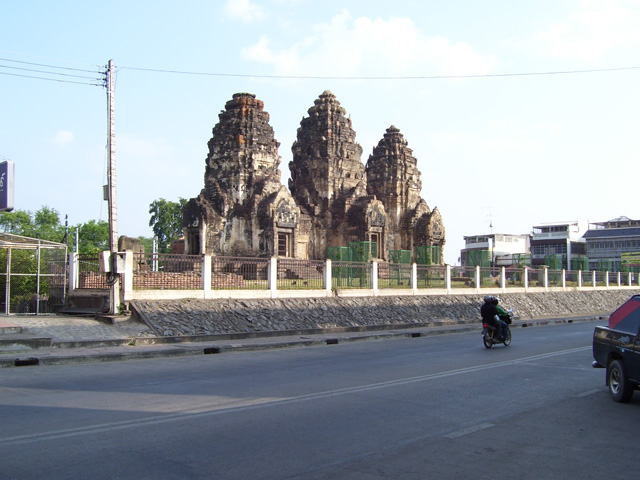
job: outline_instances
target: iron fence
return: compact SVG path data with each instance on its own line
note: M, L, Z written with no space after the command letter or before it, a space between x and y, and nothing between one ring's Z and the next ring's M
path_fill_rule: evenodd
M606 284L606 278L607 272L602 272L596 271L596 286L605 286Z
M107 289L109 288L106 282L106 274L100 271L99 254L77 254L78 276L78 288L83 289Z
M565 285L568 287L578 287L579 283L579 280L581 272L577 271L567 270L565 273Z
M451 288L476 288L476 280L475 276L476 272L476 268L474 267L458 266L460 267L451 267Z
M417 265L417 288L446 288L445 275L445 267L442 265Z
M217 289L268 290L268 278L269 258L251 258L233 257L213 256L211 259L211 289Z
M282 290L308 290L325 288L326 262L322 260L306 260L287 258L277 258L272 264L270 258L161 254L134 254L133 269L133 289L199 290L203 288L203 261L209 257L211 262L211 290L269 290L270 265L275 265L273 289ZM632 286L626 275L619 277L617 272L591 272L525 268L482 268L463 266L430 265L377 262L377 284L379 289L400 288L411 288L414 265L416 270L416 288L449 288L453 290L484 288L503 288L503 271L505 288L544 287L577 287L581 282L583 286L592 286L592 275L596 274L597 286ZM372 288L373 262L332 261L331 289L357 289ZM79 256L80 288L107 288L104 275L99 272L98 256ZM7 260L0 258L0 268Z
M279 258L277 261L277 289L289 290L294 289L322 289L324 286L324 274L325 262L321 260L305 260L286 258Z
M198 289L202 288L202 256L198 255L163 254L134 254L133 289L167 289L171 290Z
M525 286L525 276L526 274L523 268L505 268L505 286L508 288L520 288Z
M378 265L378 288L411 288L411 279L412 269L411 264L401 263L392 263L380 262Z
M336 289L341 288L371 288L371 276L372 264L368 262L367 263L359 262L347 262L337 261L332 263L332 288Z
M547 286L552 287L562 287L563 283L563 274L562 270L547 270Z

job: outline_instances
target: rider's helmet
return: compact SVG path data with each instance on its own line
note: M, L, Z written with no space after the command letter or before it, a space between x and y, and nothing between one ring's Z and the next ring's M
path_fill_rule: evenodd
M486 295L484 298L484 302L487 303L492 303L494 298L492 295Z
M493 302L496 306L499 302L499 297L493 296Z

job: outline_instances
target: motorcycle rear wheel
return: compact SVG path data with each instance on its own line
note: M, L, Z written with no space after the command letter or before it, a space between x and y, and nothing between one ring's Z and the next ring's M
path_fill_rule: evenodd
M489 349L492 348L492 347L494 343L492 338L490 334L487 334L483 335L483 341L485 348Z

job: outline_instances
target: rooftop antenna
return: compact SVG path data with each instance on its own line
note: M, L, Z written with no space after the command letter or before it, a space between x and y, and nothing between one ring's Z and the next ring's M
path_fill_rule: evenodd
M489 209L489 216L488 214L489 220L490 234L493 234L493 225L492 210L490 206Z

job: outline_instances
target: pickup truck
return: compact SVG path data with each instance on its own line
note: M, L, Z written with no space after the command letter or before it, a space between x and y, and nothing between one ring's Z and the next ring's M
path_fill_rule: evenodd
M595 360L593 364L593 368L606 368L606 384L613 399L618 402L628 402L636 389L640 388L640 295L634 295L614 312L610 315L608 326L596 327L593 338L593 356Z

